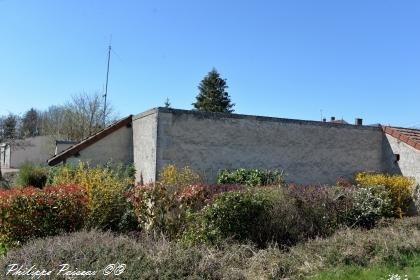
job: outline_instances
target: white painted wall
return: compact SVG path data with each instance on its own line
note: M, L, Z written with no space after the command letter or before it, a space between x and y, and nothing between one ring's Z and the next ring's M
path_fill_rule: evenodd
M0 164L1 168L10 168L10 146L4 143L5 144L0 144Z
M394 173L400 173L405 176L414 177L419 185L420 183L420 151L410 146L396 138L386 134L386 138L394 154L400 154L400 160L396 163L394 155L387 160L394 165L390 171Z

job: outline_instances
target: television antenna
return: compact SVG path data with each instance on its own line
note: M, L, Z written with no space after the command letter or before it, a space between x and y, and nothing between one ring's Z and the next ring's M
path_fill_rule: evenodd
M105 92L103 96L104 98L104 104L103 119L103 123L105 129L106 123L106 114L107 104L108 86L109 74L110 60L111 52L112 46L111 48L112 34L109 42L108 51L107 66L106 77Z

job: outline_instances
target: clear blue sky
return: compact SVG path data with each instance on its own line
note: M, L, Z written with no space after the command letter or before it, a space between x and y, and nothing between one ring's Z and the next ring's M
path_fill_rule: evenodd
M107 44L112 33L112 45L116 53L112 53L109 89L110 100L120 116L138 113L153 107L162 106L167 96L175 108L190 109L197 93L197 85L211 68L215 67L228 82L230 95L235 103L236 113L319 120L321 108L326 117L335 116L353 122L355 117L363 117L366 123L380 123L404 126L420 126L420 0L362 0L340 1L335 0L243 1L212 0L114 1L0 0L0 114L21 113L32 107L44 109L51 105L64 103L73 94L83 91L90 92L103 89L105 79Z

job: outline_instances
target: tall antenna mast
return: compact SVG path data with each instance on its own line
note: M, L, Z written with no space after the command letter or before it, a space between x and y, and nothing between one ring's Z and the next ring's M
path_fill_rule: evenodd
M105 93L103 97L104 97L104 106L103 119L103 123L105 129L106 123L106 116L107 102L108 86L109 72L110 60L111 48L111 44L112 36L110 42L110 43L108 47L108 54L107 67L106 80L105 89Z

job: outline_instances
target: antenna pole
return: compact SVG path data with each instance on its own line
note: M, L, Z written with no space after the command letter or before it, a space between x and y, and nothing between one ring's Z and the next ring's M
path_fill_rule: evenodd
M108 48L108 56L107 65L106 82L105 86L104 103L103 121L104 128L105 128L106 122L106 117L107 101L108 85L109 71L110 61L111 47L111 43Z

